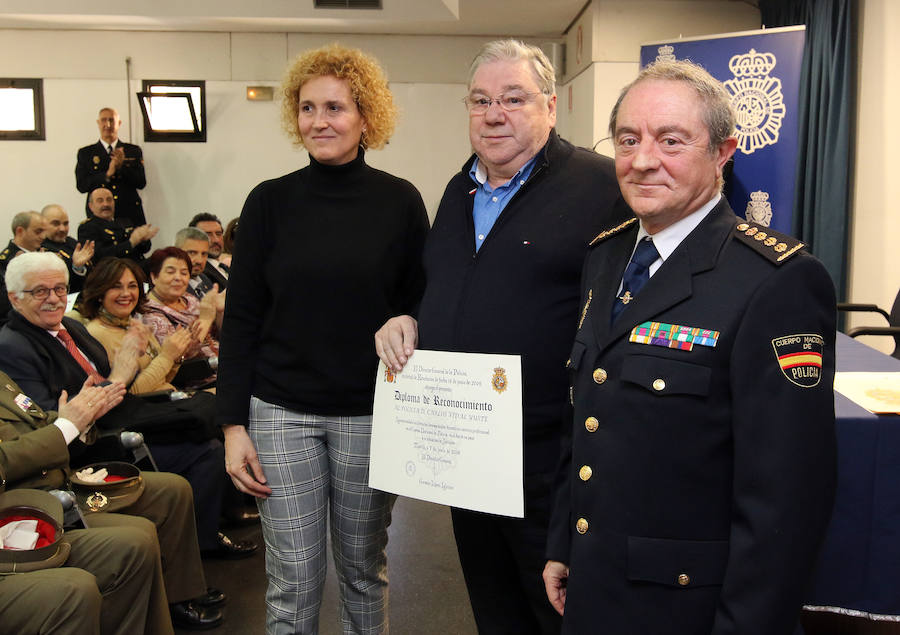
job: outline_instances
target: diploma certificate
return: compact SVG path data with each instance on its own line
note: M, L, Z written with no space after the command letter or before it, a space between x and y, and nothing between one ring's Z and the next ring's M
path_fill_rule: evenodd
M369 485L377 489L436 503L501 515L524 517L522 423L522 386L520 357L516 355L465 353L416 350L402 372L396 375L380 362L376 383L372 429Z

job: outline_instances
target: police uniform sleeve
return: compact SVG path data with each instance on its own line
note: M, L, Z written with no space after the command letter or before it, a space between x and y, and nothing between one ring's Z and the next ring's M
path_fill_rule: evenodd
M87 146L78 151L75 171L76 181L76 186L79 192L84 193L88 193L96 188L107 184L106 174L109 159L97 153L95 146ZM97 156L98 162L95 167L93 162L94 156Z
M124 184L135 189L141 189L145 187L146 183L145 171L142 156L142 151L139 146L131 144L126 144L123 146L126 157L124 163L117 172L114 178L118 179Z
M793 633L821 540L829 520L834 494L836 467L833 395L835 320L834 288L824 267L813 257L800 253L777 269L753 294L735 337L730 370L734 462L733 501L728 562L712 633L766 633L772 635Z

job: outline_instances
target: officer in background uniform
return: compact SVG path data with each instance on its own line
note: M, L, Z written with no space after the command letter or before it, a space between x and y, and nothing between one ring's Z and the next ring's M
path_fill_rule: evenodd
M100 110L97 122L100 133L100 139L97 143L78 149L75 173L78 192L89 193L99 187L104 187L112 191L116 204L120 223L126 227L146 224L142 202L137 190L145 187L146 183L141 147L118 140L118 132L121 122L119 115L116 110L108 107ZM86 203L87 216L91 218L90 202L89 197Z
M22 253L41 250L41 245L45 232L45 223L41 215L35 211L24 211L15 215L11 223L13 237L0 254L0 327L5 323L11 306L9 302L3 277L7 267L12 258Z
M700 67L681 61L651 64L623 91L610 117L620 189L637 217L597 235L584 267L580 321L569 361L575 417L564 452L544 574L548 597L563 617L564 633L626 633L633 635L756 633L788 635L796 630L803 597L832 508L836 472L833 397L835 302L833 286L825 269L798 241L736 217L720 193L722 167L735 151L734 115L723 87Z
M157 233L159 229L151 225L145 225L126 227L118 223L116 216L116 202L111 190L102 186L92 191L88 197L88 203L93 216L82 222L78 229L78 241L82 243L93 242L95 254L94 259L98 262L106 257L112 256L122 258L129 258L139 263L144 260L144 256L151 248L151 240Z
M76 293L81 291L94 253L94 242L89 240L83 245L69 235L69 218L65 209L57 204L49 204L42 209L41 214L45 222L44 239L42 243L43 250L56 253L63 259L69 271L69 293Z

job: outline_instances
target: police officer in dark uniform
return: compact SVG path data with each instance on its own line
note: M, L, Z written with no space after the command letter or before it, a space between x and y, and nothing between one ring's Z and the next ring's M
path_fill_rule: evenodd
M43 250L56 253L63 259L69 271L69 293L76 293L81 291L93 257L94 245L93 241L88 241L83 245L69 235L69 220L66 210L57 204L49 204L42 209L41 214L45 222L45 237L42 243Z
M99 187L106 187L113 193L120 223L125 226L138 226L146 224L141 198L137 190L144 188L146 183L141 147L118 140L118 132L121 122L117 110L110 108L104 108L100 110L97 122L100 133L100 140L96 143L82 148L78 150L75 172L77 190L83 193L89 193ZM86 204L87 216L91 216L90 204L89 198Z
M3 280L7 266L12 259L21 253L41 250L41 245L45 231L45 224L41 215L35 211L25 211L17 214L13 217L11 228L13 236L6 247L0 253L0 326L6 322L8 312L11 308L7 295L5 284Z
M92 217L82 222L78 229L78 241L83 244L93 240L95 253L94 258L97 262L108 256L128 258L140 263L151 247L150 239L156 235L158 228L148 225L125 227L118 223L116 217L116 205L112 191L105 187L101 187L94 190L89 194L88 203L92 213Z
M834 368L835 304L833 285L823 266L794 239L737 218L720 194L722 167L735 151L734 115L723 87L701 68L687 62L657 62L623 91L611 117L618 182L636 217L596 236L584 268L580 321L570 359L574 420L563 456L544 574L548 597L563 617L564 633L626 633L633 635L756 633L787 635L795 632L805 590L832 509L836 468L832 383Z

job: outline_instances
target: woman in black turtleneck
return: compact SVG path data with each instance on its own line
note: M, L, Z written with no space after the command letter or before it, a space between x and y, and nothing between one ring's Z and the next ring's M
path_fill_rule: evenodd
M387 577L385 547L394 497L367 487L371 418L377 360L372 335L388 317L412 312L425 286L420 255L428 223L421 196L412 184L365 164L365 148L382 148L394 130L395 108L386 80L376 61L359 51L333 45L301 54L289 69L283 84L282 119L293 140L307 149L311 164L298 171L260 184L250 192L240 218L240 234L235 247L222 332L217 393L219 420L225 429L227 470L238 488L257 497L267 548L267 632L315 633L326 568L326 514L330 518L345 632L381 633L387 625Z

